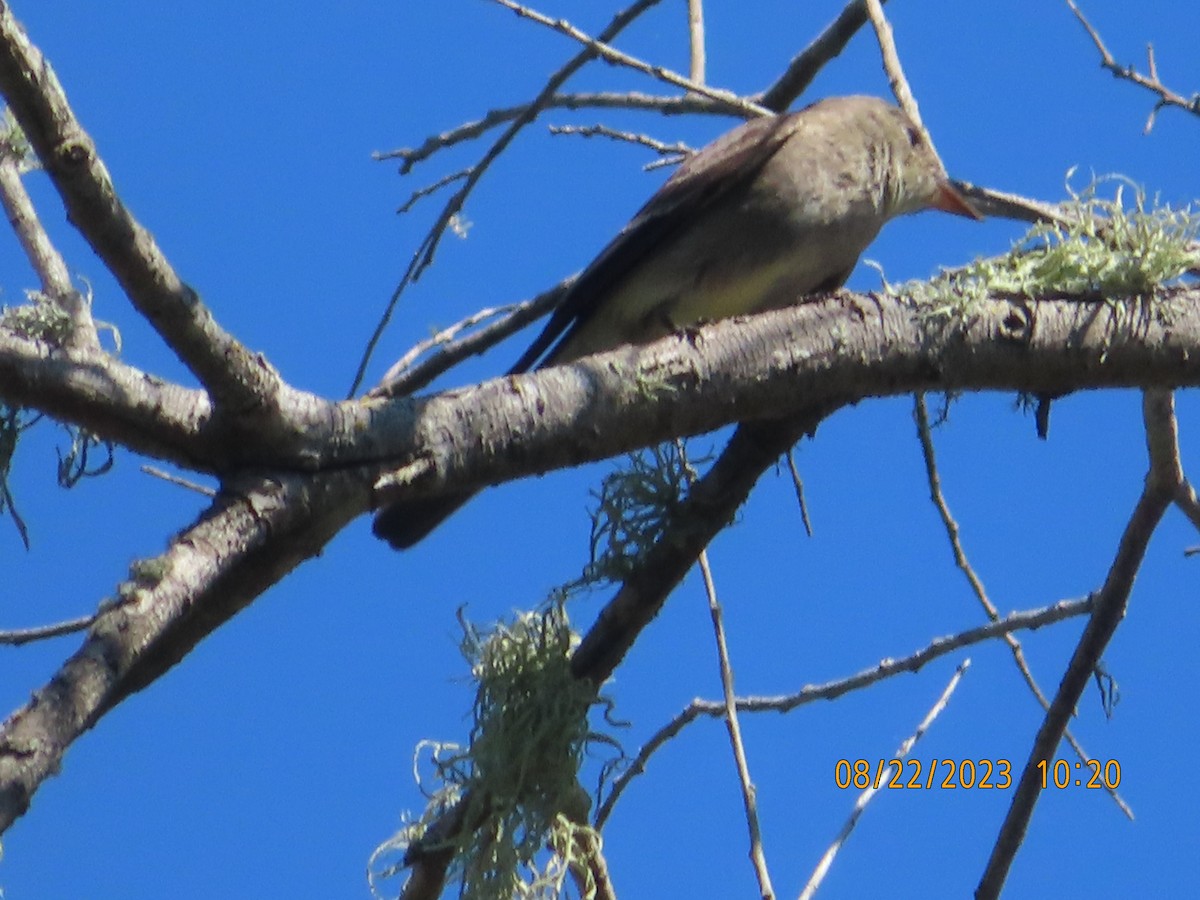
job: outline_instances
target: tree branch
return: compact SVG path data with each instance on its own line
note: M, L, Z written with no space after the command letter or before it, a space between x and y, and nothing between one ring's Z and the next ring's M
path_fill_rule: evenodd
M1183 481L1179 457L1173 398L1168 390L1147 390L1142 401L1150 465L1144 489L1126 526L1104 584L1093 597L1093 610L1037 735L986 868L974 895L979 900L999 897L1013 860L1023 841L1036 804L1043 789L1038 763L1051 764L1058 744L1103 653L1125 615L1135 578L1153 533Z
M359 440L337 450L340 464L369 458L390 469L377 483L376 506L409 497L457 492L600 459L677 437L705 433L733 422L824 415L844 403L923 390L1005 390L1060 394L1088 388L1178 386L1200 384L1200 286L1166 288L1152 301L1027 300L996 297L973 306L968 323L952 324L894 297L841 293L813 298L796 307L713 324L642 347L625 347L566 365L425 397L365 403L362 418L349 418L343 423ZM592 436L586 443L573 438L581 426ZM407 471L420 462L418 479Z
M88 302L73 286L65 261L50 240L35 210L32 200L24 186L20 159L16 148L8 146L0 148L0 199L12 227L41 283L41 291L54 302L71 323L63 344L70 348L95 349L99 347L99 340Z
M772 712L781 714L818 700L834 700L850 692L863 689L900 674L916 672L932 661L967 646L1006 636L1016 630L1041 628L1091 611L1090 597L1080 600L1063 600L1047 608L1013 613L1002 620L935 640L920 650L901 658L888 657L875 666L847 677L817 685L809 685L792 694L775 696L747 696L736 698L736 708L741 713ZM595 827L600 831L611 814L616 802L632 780L644 772L651 756L700 717L721 718L726 714L723 701L696 699L669 722L653 734L640 749L628 767L613 783L610 793L600 805L595 816Z
M120 586L117 598L104 605L81 647L27 705L13 713L0 728L0 834L25 812L36 789L58 771L66 748L123 699L153 682L190 652L205 637L302 562L315 554L363 507L362 486L344 475L316 478L266 479L225 492L205 515L175 539L160 557L134 564L132 580Z
M1169 106L1173 106L1200 116L1200 93L1193 94L1192 98L1186 98L1164 85L1158 77L1153 45L1147 45L1149 75L1138 72L1132 65L1118 65L1099 34L1072 0L1066 0L1067 4L1094 43L1101 58L1100 65L1119 79L1127 80L1157 95L1158 99L1151 111L1144 128L1144 133L1148 134L1152 129L1159 111Z
M391 295L365 348L349 392L351 396L356 392L363 379L372 355L393 314L402 294L432 262L447 227L461 211L467 199L492 164L525 126L533 122L544 106L570 77L599 53L590 45L575 55L547 80L542 89L485 152L479 162L472 166L462 185L446 203L434 224L414 253L404 274ZM615 15L597 37L599 44L607 44L644 12L660 0L637 0L631 6Z
M276 373L220 328L194 291L181 280L151 236L123 204L93 142L75 116L53 70L13 16L7 3L0 1L0 89L63 200L68 217L119 282L134 306L155 328L181 360L212 393L215 402L237 412L259 408L272 397L280 382Z
M804 92L824 65L841 53L852 37L867 23L868 19L865 0L850 0L836 19L807 47L790 62L785 72L756 98L761 105L776 112L783 112Z

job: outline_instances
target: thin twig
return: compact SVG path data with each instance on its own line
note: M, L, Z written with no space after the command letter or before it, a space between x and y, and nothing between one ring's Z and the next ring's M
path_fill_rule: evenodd
M807 88L822 68L831 60L841 53L850 40L868 21L865 0L850 0L836 19L825 30L791 61L783 74L769 87L755 97L763 106L776 112L781 112L789 107Z
M437 180L414 191L407 200L396 210L401 214L410 212L419 201L456 182L468 177L472 171L469 167L448 174Z
M381 380L383 384L390 384L407 372L417 359L435 349L447 346L456 340L462 332L472 329L490 319L510 316L521 307L521 303L497 307L488 307L478 311L452 325L438 331L429 338L419 342L407 351L388 371Z
M883 66L888 77L890 86L900 106L917 127L925 130L921 120L917 103L902 69L895 43L892 29L884 15L881 0L866 0L866 8L875 31L880 48Z
M100 343L88 300L72 285L67 265L43 226L24 184L22 176L22 159L13 143L17 138L12 124L8 138L0 144L0 202L3 206L8 220L40 282L41 290L70 321L70 329L64 340L68 348L99 349Z
M83 631L90 627L96 618L96 614L92 614L50 625L31 628L0 631L0 644L17 646L34 641L43 640Z
M473 167L465 182L446 203L434 224L414 253L404 274L391 295L364 350L350 387L349 396L353 396L361 384L375 349L391 319L402 294L432 262L447 227L461 211L468 197L492 164L525 126L531 123L560 86L585 64L599 54L589 45L553 74L536 97L489 148ZM601 44L609 42L646 10L657 4L660 0L638 0L632 6L616 15L596 39Z
M1159 111L1165 107L1172 106L1183 109L1196 115L1200 115L1200 93L1193 94L1192 98L1186 98L1165 86L1158 77L1157 66L1152 45L1147 45L1149 75L1143 75L1130 65L1123 66L1117 63L1097 31L1085 17L1073 0L1066 0L1067 4L1092 40L1101 56L1101 67L1107 69L1117 78L1129 81L1156 94L1158 98L1148 117L1144 130L1144 134L1150 134Z
M587 138L596 137L605 137L646 147L663 156L682 157L689 155L694 151L689 145L679 142L668 144L646 135L616 129L600 124L588 126L550 126L549 130L552 135L575 135Z
M554 94L542 104L541 109L626 109L656 111L666 115L698 114L744 115L724 102L694 95L674 96L663 96L634 92L582 92L567 94ZM515 120L529 111L531 104L527 103L488 111L482 118L462 124L443 133L427 137L421 146L374 153L373 158L380 161L398 159L402 161L400 174L408 174L416 164L424 161L440 150L474 139L503 124Z
M1200 531L1200 502L1193 487L1188 480L1184 479L1179 488L1174 499L1174 503L1196 528Z
M978 186L968 182L955 180L954 185L971 203L980 213L990 218L1002 218L1031 223L1045 222L1061 225L1069 225L1072 221L1063 213L1060 205L1018 195Z
M1143 413L1150 464L1143 491L1128 521L1102 588L1094 596L1094 609L1068 665L1050 709L1043 720L975 895L978 900L990 900L999 896L1012 863L1022 843L1043 786L1038 763L1049 763L1083 692L1092 677L1102 655L1127 611L1130 594L1150 540L1183 480L1172 394L1166 389L1147 390L1143 396Z
M792 694L770 697L746 697L736 699L736 709L742 713L772 712L784 713L817 700L832 700L899 674L916 672L929 662L965 647L996 638L1020 629L1035 629L1088 613L1092 610L1091 598L1063 601L1049 607L1012 614L1000 621L935 640L922 649L900 659L891 658L849 677L815 686L807 686ZM598 808L594 825L600 830L611 815L616 802L632 780L643 773L651 756L686 727L701 717L720 718L725 715L725 706L721 701L696 700L648 739L629 766L614 782L610 793Z
M575 276L530 300L511 306L490 309L473 315L427 340L417 344L397 363L391 367L378 386L368 393L368 397L394 397L408 394L425 386L438 376L469 356L480 354L556 307ZM442 335L455 335L483 320L484 312L503 316L491 324L462 338L438 341ZM415 362L420 356L439 346L441 351L419 363Z
M151 465L141 465L140 469L143 473L210 498L216 496L217 491L212 488L178 476Z
M946 688L912 735L902 743L891 760L882 778L862 791L856 801L852 811L838 835L822 857L809 880L800 894L800 900L810 900L818 889L840 849L849 837L868 804L878 792L883 784L889 782L894 767L891 763L901 765L915 745L945 708L963 675L971 662L965 659L957 668Z
M795 460L794 450L790 448L786 454L787 463L795 492L803 526L808 537L812 538L813 532L806 502L803 482Z
M1000 614L988 596L985 586L969 561L962 544L958 525L951 513L942 490L924 394L914 394L914 413L926 471L931 500L938 512L950 542L956 565L963 574L987 616L993 622L1000 621ZM1049 711L1050 703L1034 677L1019 640L1010 632L1003 636L1009 647L1016 665L1028 687L1044 711ZM1092 758L1068 729L1064 735L1080 760L1086 765ZM1114 788L1106 785L1106 789L1123 813L1132 820L1133 812Z
M706 80L706 58L703 4L702 0L688 0L689 61L689 77L692 82L703 84Z
M708 87L702 83L687 78L663 66L652 65L614 48L604 38L595 39L572 25L564 19L553 19L528 7L509 0L492 0L522 17L527 18L581 43L607 62L624 66L691 93L728 104L748 117L771 115L772 111L739 97L732 92Z
M723 622L723 613L717 595L706 551L701 551L698 560L704 583L717 646L724 707L724 716L736 765L750 840L750 855L758 881L761 897L770 900L775 897L763 848L760 824L757 811L756 790L751 778L737 714L733 672L730 661Z
M31 546L28 528L15 503L15 499L7 482L7 478L4 473L0 473L0 511L6 510L16 529L26 551L30 550Z

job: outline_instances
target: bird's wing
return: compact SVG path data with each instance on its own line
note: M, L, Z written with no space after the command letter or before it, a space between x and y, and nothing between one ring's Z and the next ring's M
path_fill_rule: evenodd
M527 371L546 355L543 365L552 361L555 353L588 321L610 290L642 260L677 235L714 203L753 179L794 132L799 113L783 116L758 118L741 125L687 159L575 281L561 305L554 312L544 329L510 371L510 375Z

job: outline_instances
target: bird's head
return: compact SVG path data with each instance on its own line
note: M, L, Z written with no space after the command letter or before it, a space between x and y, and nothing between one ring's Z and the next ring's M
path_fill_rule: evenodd
M861 112L870 123L865 126L871 136L885 215L889 218L927 209L934 209L979 220L983 218L954 186L925 131L914 123L902 110L891 104L879 101Z

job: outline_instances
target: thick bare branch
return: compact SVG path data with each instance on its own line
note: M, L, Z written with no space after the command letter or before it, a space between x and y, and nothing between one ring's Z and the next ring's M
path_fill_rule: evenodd
M75 116L53 70L13 16L7 3L0 2L0 89L63 200L68 217L120 283L134 306L147 318L181 360L212 393L215 402L239 413L257 408L270 401L279 383L278 375L221 328L193 290L181 280L151 236L124 205L94 143Z
M151 683L190 652L197 643L299 564L316 553L363 506L362 487L348 476L317 478L275 478L235 486L220 497L212 510L179 536L162 556L135 564L131 581L102 609L82 645L51 680L0 726L0 833L25 812L36 789L58 771L65 750L121 700Z
M98 437L191 470L226 473L242 465L272 466L295 471L312 470L341 452L355 453L343 430L346 417L364 418L366 414L358 404L340 405L282 384L272 414L258 416L256 428L216 415L208 393L163 381L125 364L99 349L62 352L45 343L12 334L9 329L0 328L0 400L12 405L35 408L64 422L80 426Z
M393 474L380 480L376 503L472 488L602 458L679 436L704 433L732 422L826 414L845 402L922 390L1007 390L1062 394L1085 388L1190 385L1200 382L1200 287L1165 288L1156 300L1129 304L1068 300L995 299L974 305L967 324L950 324L896 298L843 293L813 299L789 309L717 323L643 347L626 347L565 365L414 400L373 401L363 405L364 421L353 417L343 423L358 440L336 450L335 460L391 460ZM586 426L594 439L583 443L571 438L581 426L580 410L588 410ZM406 476L407 466L420 462L421 480ZM1169 317L1157 314L1159 303L1171 309Z
M35 408L63 422L81 426L100 437L156 457L205 468L204 458L215 459L226 451L205 443L203 428L211 416L211 404L204 391L190 390L155 379L98 349L73 351L69 356L44 343L15 335L0 327L0 400L10 405Z

